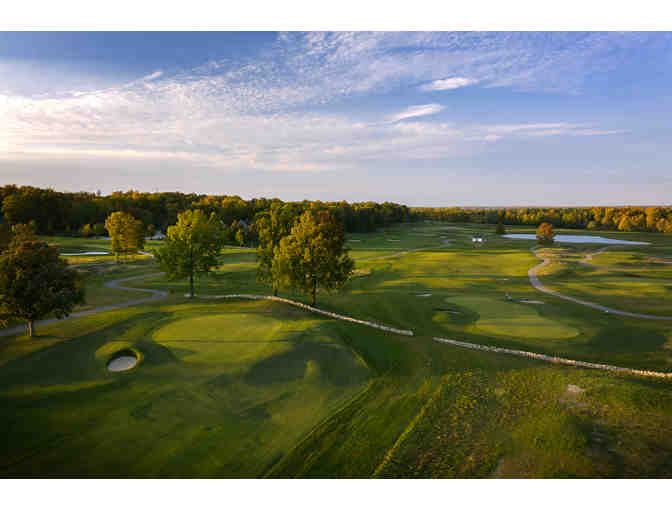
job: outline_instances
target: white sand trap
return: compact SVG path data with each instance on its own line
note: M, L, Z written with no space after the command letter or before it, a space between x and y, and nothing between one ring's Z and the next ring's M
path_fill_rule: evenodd
M567 387L567 392L572 393L582 393L586 390L578 386L572 384L568 384Z
M528 300L524 299L519 301L522 303L531 304L545 304L544 302L535 300Z
M400 240L398 239L387 239L388 242L400 242Z
M98 252L93 251L89 252L71 253L61 253L62 256L77 256L96 255L110 255L110 253L108 252Z
M430 293L426 293L424 294L418 294L415 296L420 297L428 297L433 295Z
M139 361L137 357L130 355L122 355L110 361L107 366L108 371L117 372L129 370L136 366Z
M359 239L351 239L347 242L361 242L361 240Z

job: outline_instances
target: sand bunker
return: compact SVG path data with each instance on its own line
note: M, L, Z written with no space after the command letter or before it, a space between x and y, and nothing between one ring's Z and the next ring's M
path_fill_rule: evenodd
M532 300L523 299L519 301L522 303L529 304L545 304L545 303L541 301L533 300Z
M424 294L416 294L417 297L428 297L433 295L430 293L426 293Z
M131 350L127 349L116 353L107 365L107 370L111 372L117 372L129 370L135 367L139 360L135 352Z
M567 387L567 392L572 393L581 393L585 391L586 390L576 385L570 384L568 384Z

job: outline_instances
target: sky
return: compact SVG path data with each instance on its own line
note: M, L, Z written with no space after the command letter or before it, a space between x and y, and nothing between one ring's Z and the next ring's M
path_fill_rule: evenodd
M672 32L402 32L0 32L0 183L51 187L60 191L176 191L302 200L392 201L413 206L612 205L672 204Z

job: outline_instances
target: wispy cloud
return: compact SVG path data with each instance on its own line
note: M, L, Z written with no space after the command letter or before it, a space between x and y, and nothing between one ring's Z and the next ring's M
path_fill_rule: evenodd
M428 91L435 91L450 90L468 86L477 83L478 80L462 77L451 77L453 78L440 79L424 85L420 87L421 90Z
M188 165L229 170L251 169L284 172L322 171L361 168L377 159L385 164L408 160L431 160L474 149L475 145L525 137L610 135L623 132L604 126L558 122L536 123L459 125L418 119L441 112L445 107L436 103L415 105L400 111L378 113L386 122L374 122L358 117L357 112L310 113L313 106L337 102L351 95L376 93L402 87L416 92L421 82L425 90L448 90L473 84L541 89L573 89L579 87L589 65L611 66L610 53L639 37L619 34L580 35L582 45L564 35L412 33L299 33L281 34L271 47L250 60L222 59L179 72L157 70L140 78L105 88L34 97L13 93L0 94L0 155L4 160L53 157L74 160L80 157L114 160L176 160Z
M427 104L423 105L419 105L411 106L400 112L390 116L387 119L391 122L396 122L404 119L423 116L435 114L443 110L443 106L439 104Z

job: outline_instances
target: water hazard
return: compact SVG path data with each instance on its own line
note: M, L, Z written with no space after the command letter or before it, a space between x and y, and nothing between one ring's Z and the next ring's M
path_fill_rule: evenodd
M579 243L608 244L637 245L648 245L651 243L645 242L628 241L606 238L599 236L569 235L565 235L557 234L554 239L556 242ZM536 240L536 234L506 234L501 237L515 239Z

